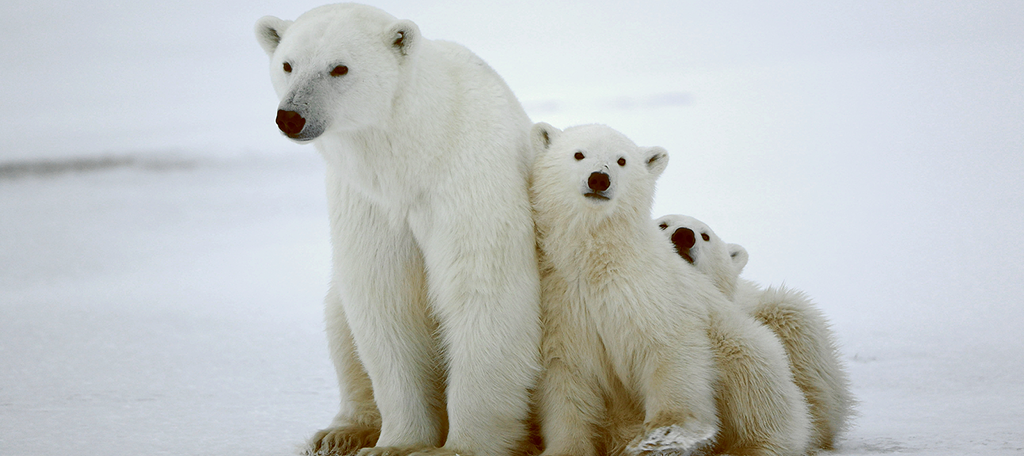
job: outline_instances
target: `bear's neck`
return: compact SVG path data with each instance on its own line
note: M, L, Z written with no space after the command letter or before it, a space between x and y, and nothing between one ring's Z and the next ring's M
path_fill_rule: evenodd
M632 208L599 218L583 217L566 218L562 212L549 217L539 214L537 219L538 241L545 259L553 267L560 270L568 280L578 279L589 282L593 285L611 280L624 270L643 269L645 263L649 262L649 248L645 247L650 240L648 223L653 226L648 213Z

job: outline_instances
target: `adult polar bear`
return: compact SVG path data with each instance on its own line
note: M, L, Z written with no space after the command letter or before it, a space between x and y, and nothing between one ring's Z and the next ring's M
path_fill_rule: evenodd
M270 57L271 80L280 100L277 122L283 134L300 143L312 142L325 159L333 252L333 284L326 300L326 322L331 354L339 377L343 406L331 425L311 439L310 451L343 455L364 447L362 455L442 454L471 453L480 456L507 456L526 438L529 392L539 371L539 279L527 179L533 155L529 140L530 120L502 79L474 54L457 44L425 39L415 24L366 5L340 4L317 7L292 22L266 16L256 23L256 38Z

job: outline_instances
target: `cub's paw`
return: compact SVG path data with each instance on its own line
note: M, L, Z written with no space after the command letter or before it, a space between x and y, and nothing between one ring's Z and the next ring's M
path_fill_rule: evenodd
M434 453L432 452L442 450L435 447L429 446L383 446L379 447L364 448L358 451L357 456L404 456L430 454L432 455L436 454L439 455L442 453Z
M700 425L692 426L669 425L656 428L634 439L626 448L627 453L633 455L668 454L683 456L698 454L712 443L715 435L714 427Z
M305 454L307 456L343 456L352 455L363 448L372 447L376 444L381 430L377 427L361 425L345 425L347 426L332 427L318 431L309 441Z

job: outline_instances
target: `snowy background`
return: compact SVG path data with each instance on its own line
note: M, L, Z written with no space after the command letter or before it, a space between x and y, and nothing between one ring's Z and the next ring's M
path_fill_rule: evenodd
M708 222L725 240L743 244L752 256L744 276L765 284L785 283L813 295L835 326L861 412L838 454L1024 454L1024 197L1024 1L975 1L593 2L441 2L392 0L374 5L418 23L425 36L465 43L503 75L534 119L560 126L604 122L644 145L664 145L672 157L660 183L654 214L687 213ZM41 0L0 4L0 364L0 455L285 455L334 416L338 397L321 327L321 303L330 266L321 161L311 146L296 146L278 134L273 121L277 103L268 79L267 59L252 35L254 21L266 13L290 19L320 3L267 1L98 2Z

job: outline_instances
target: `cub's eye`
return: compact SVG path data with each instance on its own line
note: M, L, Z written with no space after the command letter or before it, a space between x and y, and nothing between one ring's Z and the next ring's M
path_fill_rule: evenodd
M667 223L661 223L659 226L660 229L663 230L667 229L668 226Z
M292 71L292 67L289 62L284 62L283 65L283 71L287 73L291 73Z
M336 77L342 76L348 73L348 67L343 65L339 65L332 69L330 73L331 76Z
M617 164L621 167L625 166L626 165L626 161L624 158L620 158L617 160Z
M709 235L706 233L701 233L701 236L704 241L709 241L710 239Z
M586 157L585 156L582 152L576 152L574 155L574 157L577 161L582 160Z

